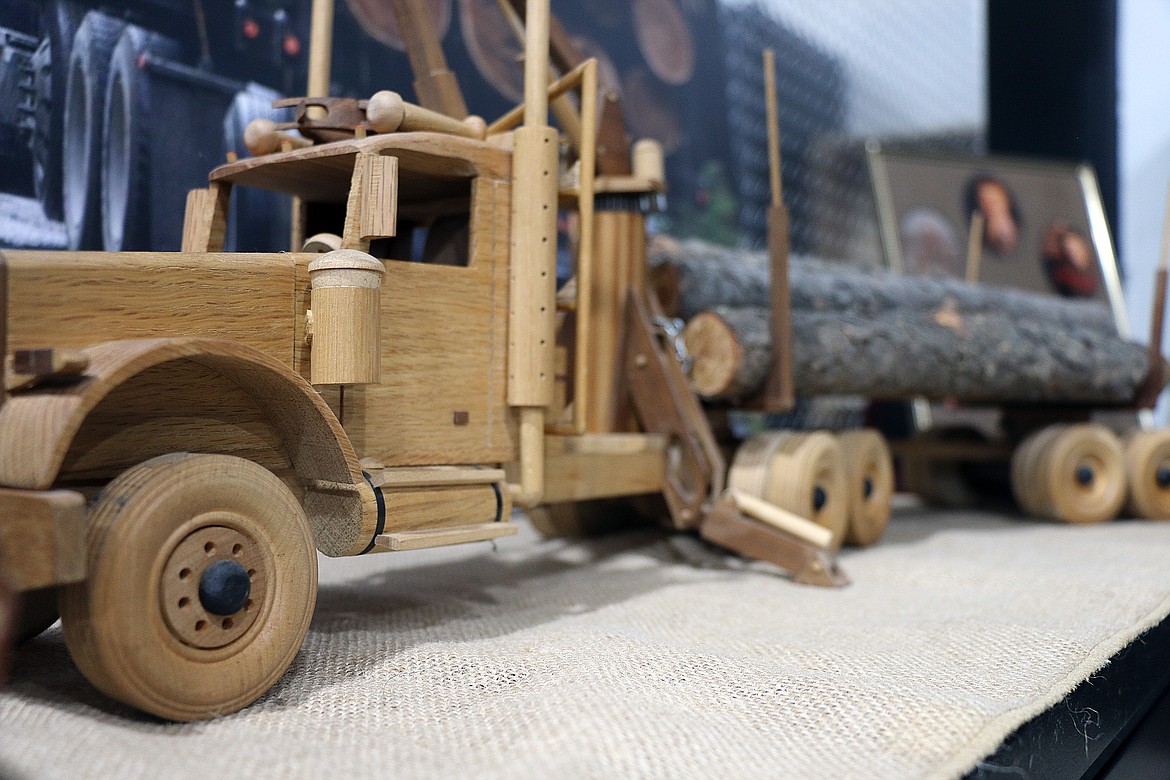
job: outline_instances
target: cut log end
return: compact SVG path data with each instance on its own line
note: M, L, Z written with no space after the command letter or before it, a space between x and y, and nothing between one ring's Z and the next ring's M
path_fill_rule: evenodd
M744 350L733 329L722 316L714 311L698 313L686 326L682 335L687 351L692 360L691 377L692 386L696 393L705 398L723 397L734 389L737 370L743 362Z

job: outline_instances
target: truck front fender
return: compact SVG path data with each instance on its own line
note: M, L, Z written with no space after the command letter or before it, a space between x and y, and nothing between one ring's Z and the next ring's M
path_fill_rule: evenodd
M143 460L154 455L150 431L180 431L178 448L184 451L233 453L237 438L258 441L276 451L295 475L319 550L333 556L358 554L367 548L378 531L379 511L373 490L363 476L351 443L329 406L303 378L272 357L233 341L198 338L128 340L103 343L84 350L91 362L83 378L71 384L12 394L0 408L0 485L37 490L48 489L59 481L64 467L76 480L80 461L98 478L109 478L99 467L123 466L127 458ZM207 376L232 393L234 418L215 420L228 401L192 393L178 377ZM152 427L138 424L135 413L138 408L153 410ZM174 420L157 412L174 406ZM85 451L92 439L99 457Z

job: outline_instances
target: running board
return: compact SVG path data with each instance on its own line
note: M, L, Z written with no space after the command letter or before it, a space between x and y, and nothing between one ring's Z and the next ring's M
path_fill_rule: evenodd
M491 540L517 534L518 527L512 522L493 522L487 523L414 531L408 531L381 534L375 537L375 547L393 551L404 551Z

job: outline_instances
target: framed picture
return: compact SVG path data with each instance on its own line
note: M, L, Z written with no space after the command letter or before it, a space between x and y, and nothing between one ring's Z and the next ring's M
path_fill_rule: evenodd
M868 157L885 263L894 271L915 274L937 274L1057 296L1095 299L1110 307L1120 335L1129 335L1116 259L1095 176L1091 166L1005 157L953 157L903 153L870 145Z

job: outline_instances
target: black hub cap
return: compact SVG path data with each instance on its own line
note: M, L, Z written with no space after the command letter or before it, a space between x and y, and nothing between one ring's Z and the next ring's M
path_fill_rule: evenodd
M1093 482L1095 475L1093 469L1088 466L1083 465L1078 467L1075 472L1075 478L1078 484L1082 486L1088 486Z
M866 477L863 482L863 498L868 499L873 495L874 485L872 479Z
M825 491L822 487L818 486L814 488L813 495L813 506L815 511L820 511L825 505L827 501L827 496Z
M251 582L247 572L242 565L233 560L220 560L213 563L204 570L199 586L199 598L204 609L213 614L224 616L234 614L244 607L250 594Z

